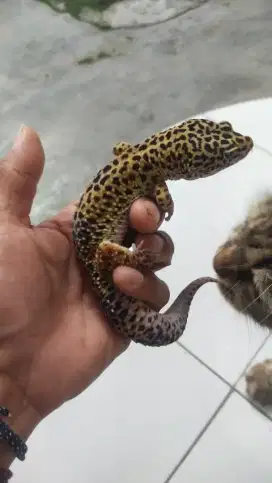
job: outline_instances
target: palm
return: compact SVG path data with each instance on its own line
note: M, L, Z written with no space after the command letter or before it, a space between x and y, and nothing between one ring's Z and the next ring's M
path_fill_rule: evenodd
M0 307L11 312L10 323L1 327L2 339L2 348L11 346L12 338L12 352L7 356L6 364L8 375L25 392L28 399L40 414L49 411L82 390L111 360L118 341L99 311L95 301L84 289L82 278L72 251L71 236L71 222L68 218L70 212L66 209L60 216L35 228L20 223L15 219L8 219L6 225L2 222L3 238L1 242L0 265L2 276L0 295ZM14 348L18 363L15 374L13 369ZM47 312L50 306L50 316ZM0 319L6 321L6 317Z

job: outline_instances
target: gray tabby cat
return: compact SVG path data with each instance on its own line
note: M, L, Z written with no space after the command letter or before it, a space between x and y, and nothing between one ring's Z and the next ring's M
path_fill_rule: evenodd
M217 274L220 290L226 300L239 312L249 317L261 326L266 327L272 330L272 194L268 194L262 199L252 205L244 221L234 229L224 244L218 248L213 260L214 268ZM272 360L269 359L252 367L246 376L247 390L250 397L264 405L272 404Z

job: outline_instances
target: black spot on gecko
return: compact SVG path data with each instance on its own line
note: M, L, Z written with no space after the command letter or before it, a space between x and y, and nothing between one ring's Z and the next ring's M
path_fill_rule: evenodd
M205 143L205 150L209 153L213 153L213 150L211 146L209 145L211 144Z
M149 163L149 157L147 153L144 153L143 156L144 161L147 163ZM150 152L151 154L151 149ZM144 167L143 168L144 170Z
M107 175L105 176L102 178L101 178L100 182L103 186L106 182L110 177L111 176Z
M227 139L231 139L232 137L233 136L229 133L225 132L222 133L222 138Z
M146 144L142 144L138 149L139 151L143 151L147 149L147 145Z
M133 155L132 158L133 161L141 161L141 156L137 155Z
M103 198L109 200L113 200L114 199L112 194L109 194L105 192L103 196Z
M97 223L97 219L92 217L88 217L88 224L96 224Z
M133 173L129 173L128 178L130 181L135 181L136 179L136 175Z
M151 164L149 163L145 164L143 166L143 171L147 172L152 170L153 169ZM146 160L149 161L149 159Z
M119 177L115 176L117 177L113 177L113 183L117 185L118 186L122 185L121 184Z
M124 319L126 318L128 314L128 310L126 309L121 310L118 314L118 316L121 318L119 319Z
M121 175L122 174L123 174L127 172L127 168L124 166L122 166L119 171Z
M107 165L102 169L103 173L106 173L112 169L111 165Z
M94 177L93 183L97 183L99 181L100 177L100 171L95 178Z

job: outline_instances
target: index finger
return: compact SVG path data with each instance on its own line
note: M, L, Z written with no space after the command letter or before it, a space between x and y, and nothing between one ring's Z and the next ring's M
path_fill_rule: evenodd
M148 199L144 198L140 198L135 201L131 206L129 218L131 227L139 233L145 234L154 233L159 227L163 221L163 217L155 203Z
M151 200L143 198L138 199L132 204L129 215L130 223L131 228L137 232L143 234L148 234L156 232L159 227L163 221L163 217L158 208ZM55 216L49 221L56 221L60 223L67 233L71 235L72 228L73 222L73 218L78 202L74 201L67 206L63 209ZM136 237L136 232L134 238Z

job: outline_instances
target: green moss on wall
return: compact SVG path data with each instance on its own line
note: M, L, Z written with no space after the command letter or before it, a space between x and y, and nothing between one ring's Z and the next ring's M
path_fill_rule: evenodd
M61 12L65 11L69 13L69 14L77 19L82 9L88 7L95 10L99 11L103 11L111 5L121 0L36 0L48 5L56 11Z

